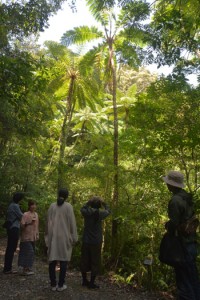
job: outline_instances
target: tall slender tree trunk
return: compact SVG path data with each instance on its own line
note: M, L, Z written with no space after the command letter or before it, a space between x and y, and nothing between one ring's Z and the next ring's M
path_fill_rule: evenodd
M113 153L114 171L114 186L113 197L113 201L114 205L118 205L118 113L117 108L116 91L117 87L116 80L116 71L114 66L113 68L113 103L114 121L114 149Z
M114 60L113 55L114 55L113 48L113 44L112 39L109 44L110 58L110 65L112 73L112 90L113 104L114 126L114 138L113 159L114 168L113 187L113 197L112 201L114 210L117 210L118 204L118 197L119 199L118 190L118 118L117 101L116 94L117 88L116 69ZM118 248L118 225L117 220L113 217L112 224L112 236L111 253L113 262L115 262L115 259L117 255L116 251Z
M60 143L59 155L58 168L58 190L62 187L66 186L66 183L64 178L65 166L65 151L67 139L69 133L70 125L72 117L72 112L73 108L72 104L73 98L73 94L75 81L75 77L72 76L70 81L70 85L67 98L66 105L66 112L64 116L63 122L61 130Z

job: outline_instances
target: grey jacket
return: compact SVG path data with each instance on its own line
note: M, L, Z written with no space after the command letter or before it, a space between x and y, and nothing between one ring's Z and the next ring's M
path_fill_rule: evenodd
M15 228L20 228L20 222L23 215L23 214L19 206L20 205L14 202L11 202L11 203L8 208L7 212L7 216L6 218L9 222L10 220L12 224L10 228L10 229Z

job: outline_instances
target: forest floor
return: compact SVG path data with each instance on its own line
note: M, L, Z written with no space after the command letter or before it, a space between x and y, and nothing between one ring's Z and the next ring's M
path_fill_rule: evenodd
M0 300L9 300L13 299L24 300L54 300L58 299L79 300L133 300L151 300L174 299L168 295L162 294L160 293L156 294L146 290L140 289L134 289L133 287L125 285L121 286L117 284L108 276L99 276L97 282L101 287L97 290L90 290L81 286L81 280L80 273L75 270L69 270L66 275L66 279L67 289L62 292L54 292L50 289L48 273L48 265L47 261L36 257L34 267L35 274L30 276L24 276L17 274L12 274L6 275L2 273L3 267L4 255L6 244L6 239L1 237L0 242ZM14 258L13 269L17 269L17 252Z

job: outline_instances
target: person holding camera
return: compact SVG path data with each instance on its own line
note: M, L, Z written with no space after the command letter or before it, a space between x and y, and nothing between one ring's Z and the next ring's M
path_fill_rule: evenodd
M101 263L101 257L102 235L102 222L105 218L109 216L111 212L107 205L101 198L97 196L93 196L81 209L81 213L84 219L84 226L82 242L81 257L81 266L82 282L82 286L86 286L92 289L99 288L99 286L95 284L96 277L99 272ZM91 278L89 282L87 276L87 272L91 272Z
M19 271L21 275L33 275L34 273L32 268L33 268L34 259L35 255L35 244L36 242L39 238L39 220L38 215L36 211L37 206L35 201L33 200L29 200L28 205L28 211L24 213L24 214L21 221L21 228L20 245L20 249L18 259L18 265Z

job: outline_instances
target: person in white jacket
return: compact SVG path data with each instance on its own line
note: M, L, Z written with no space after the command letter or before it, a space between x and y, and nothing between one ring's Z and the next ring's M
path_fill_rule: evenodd
M76 222L72 205L65 201L68 197L68 189L60 189L58 195L57 202L51 204L48 210L46 232L45 240L46 242L49 264L49 274L51 285L52 291L62 291L66 289L65 280L67 264L71 259L73 245L78 241ZM58 261L60 264L60 270L58 284L56 278L56 266Z

